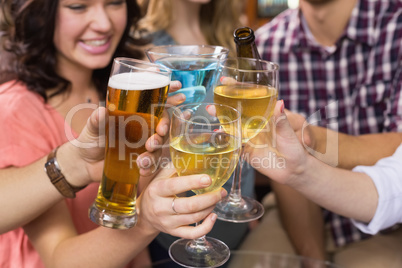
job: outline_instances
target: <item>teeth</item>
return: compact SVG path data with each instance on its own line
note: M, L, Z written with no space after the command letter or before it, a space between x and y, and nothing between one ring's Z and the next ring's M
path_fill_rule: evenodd
M85 41L83 42L87 45L94 46L100 46L104 45L107 41L107 39L102 39L104 40L95 40Z

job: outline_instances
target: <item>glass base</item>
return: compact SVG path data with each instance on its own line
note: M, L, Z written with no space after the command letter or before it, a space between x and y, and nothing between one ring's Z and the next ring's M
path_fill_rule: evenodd
M135 213L130 215L114 213L114 212L104 210L100 210L96 205L96 203L95 203L90 207L89 212L89 216L90 220L99 225L110 228L117 229L127 229L131 228L135 226L137 221L137 214Z
M230 256L230 251L227 245L221 241L217 239L209 237L205 237L206 241L206 244L200 246L195 243L195 240L185 239L180 239L175 241L169 248L169 255L173 261L182 266L187 267L218 267L226 263Z
M243 195L241 200L236 202L230 199L230 195L224 199L217 203L215 207L213 212L217 214L219 220L230 222L239 223L249 222L258 219L263 216L264 212L264 208L262 204L256 200Z

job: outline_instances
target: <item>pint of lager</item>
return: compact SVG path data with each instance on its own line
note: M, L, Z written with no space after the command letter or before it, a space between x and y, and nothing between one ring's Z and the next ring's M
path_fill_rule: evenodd
M109 118L106 128L106 137L105 160L103 174L97 197L89 212L90 219L100 225L111 228L124 229L133 227L137 221L136 208L137 185L139 178L139 169L136 163L137 157L146 151L145 146L146 141L152 134L162 114L166 100L170 82L171 71L164 69L157 65L143 61L125 58L115 58L112 73L109 80L106 103L109 114Z

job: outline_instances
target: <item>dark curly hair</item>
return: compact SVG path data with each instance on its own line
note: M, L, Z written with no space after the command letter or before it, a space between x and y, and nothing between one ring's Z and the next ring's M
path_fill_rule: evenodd
M46 102L47 100L46 91L55 88L59 89L51 96L56 95L69 90L71 83L57 74L56 69L56 50L53 41L57 8L60 0L0 0L0 84L14 79L22 82L26 84L29 90L36 92L42 96ZM138 44L144 44L141 40L136 39L129 34L136 29L137 22L141 17L141 12L136 0L126 0L127 6L127 25L121 40L113 57L122 56L137 58L141 58L144 54L134 47ZM100 97L104 99L107 86L108 79L112 64L112 60L109 66L102 69L98 69L93 72L93 80L98 90Z

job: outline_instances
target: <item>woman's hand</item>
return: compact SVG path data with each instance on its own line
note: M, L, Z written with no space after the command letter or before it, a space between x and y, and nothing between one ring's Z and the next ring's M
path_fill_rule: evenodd
M75 186L83 186L95 181L100 181L102 176L105 150L105 128L107 117L107 109L103 107L99 107L90 116L84 128L77 139L71 141L61 146L57 153L57 157L62 169L69 175L67 179L69 183Z
M150 137L147 141L145 146L147 151L139 156L137 160L137 164L140 169L140 175L144 177L154 176L162 165L168 161L164 161L168 156L169 151L169 147L166 143L168 136L169 129L170 125L170 121L168 111L169 108L177 106L185 101L185 94L177 94L173 96L168 97L163 114L157 125L156 129L156 133ZM169 92L175 92L181 88L181 83L178 81L172 81L171 83Z
M161 170L140 196L137 204L139 207L139 219L137 225L139 227L148 228L152 227L157 230L176 236L191 239L197 238L210 232L217 218L216 214L211 213L215 206L227 193L223 188L214 192L188 197L175 197L179 194L194 189L199 189L207 187L211 184L211 178L206 175L197 175L177 177L172 177L175 173L174 169L171 165ZM188 225L204 220L196 227Z
M88 120L86 125L77 139L70 142L62 146L59 150L58 157L62 162L74 160L76 166L74 174L68 178L69 183L75 186L81 186L86 185L92 182L101 180L104 162L105 146L105 128L108 117L107 109L103 107L99 107L93 112ZM140 168L140 174L144 176L154 176L157 169L156 165L162 153L163 144L166 140L170 121L166 109L163 115L157 126L155 134L147 140L146 145L147 152L141 155L137 162ZM184 94L178 94L168 98L166 106L174 106L182 103L185 99ZM177 81L172 81L170 88L172 92L176 91L181 88L181 83ZM61 160L63 157L65 161Z

